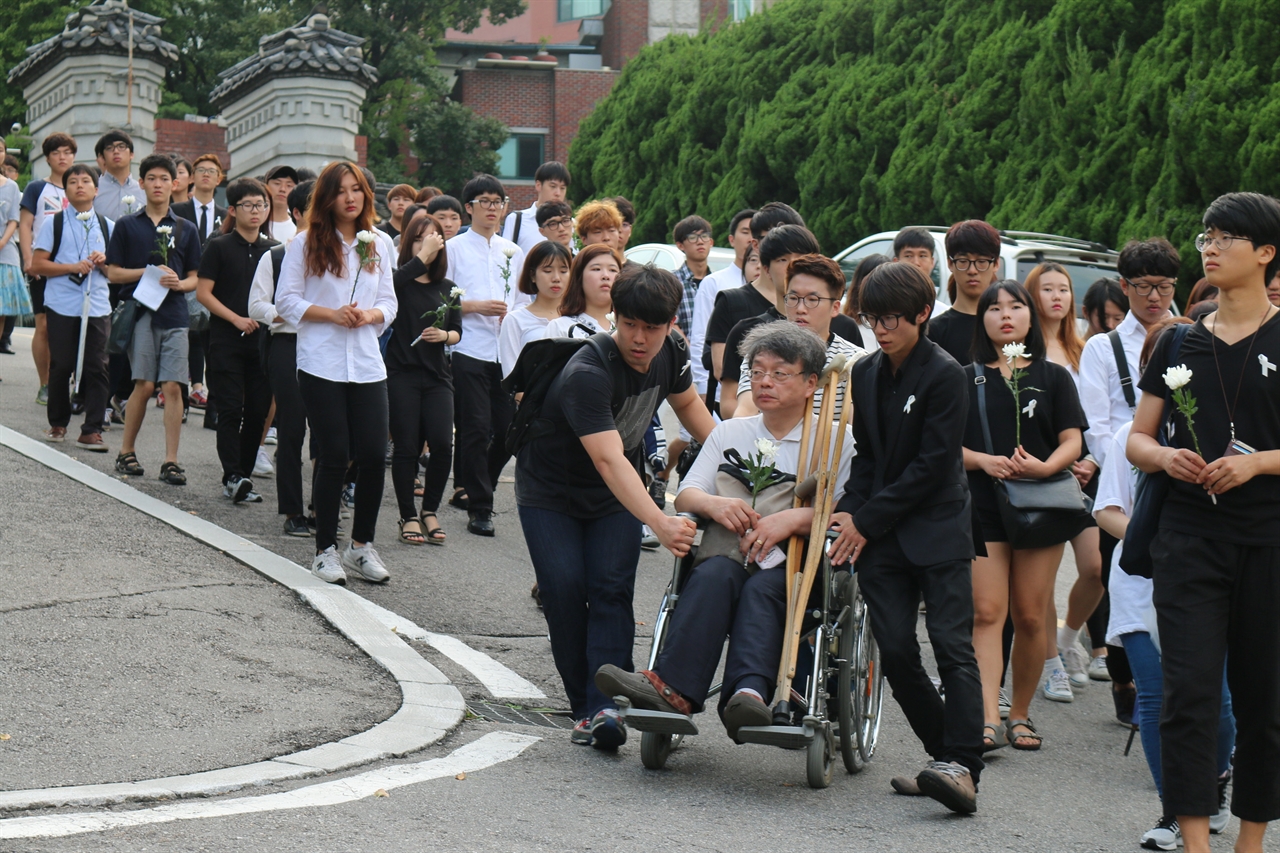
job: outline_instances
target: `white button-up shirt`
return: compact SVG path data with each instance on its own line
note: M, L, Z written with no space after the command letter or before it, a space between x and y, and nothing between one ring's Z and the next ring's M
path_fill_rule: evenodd
M251 284L248 305L248 316L267 327L271 334L297 334L297 328L286 321L275 322L279 314L276 306L272 299L276 286L274 279L274 269L270 250L261 256Z
M541 233L536 222L536 216L538 205L536 201L530 208L520 211L515 211L507 216L500 233L503 238L516 242L526 255L535 246L546 239ZM516 221L521 221L519 240L514 239Z
M327 272L320 276L308 274L306 267L307 233L299 233L286 251L276 292L275 308L281 316L298 330L298 369L323 379L344 383L370 383L385 380L386 370L378 343L379 336L395 319L398 305L392 279L393 249L390 238L383 232L374 230L379 258L374 271L362 270L355 244L343 243L345 274L340 276ZM361 309L379 309L383 315L383 322L350 329L333 323L302 320L303 314L313 305L336 310L353 302Z
M707 326L714 309L716 296L724 290L742 286L747 284L743 270L735 263L707 276L700 284L694 303L689 338L692 377L701 394L705 394L710 374L702 365Z
M514 243L496 234L488 240L473 230L458 234L447 242L448 278L463 290L462 301L500 300L507 302L507 314L532 301L532 297L519 291L518 280L524 261L524 252ZM502 320L498 317L464 312L462 319L463 332L460 342L453 347L453 352L479 360L497 363L499 359L498 339ZM503 251L505 247L514 253L508 258ZM503 273L509 270L509 279L504 282Z
M1112 446L1112 440L1119 427L1133 420L1134 410L1128 406L1120 381L1120 375L1112 344L1107 334L1098 334L1086 341L1081 357L1078 386L1080 393L1080 400L1088 425L1085 436L1089 451L1099 465L1103 466ZM1147 330L1130 311L1117 328L1125 354L1134 393L1135 405L1141 398L1139 360Z
M202 240L207 238L216 231L220 225L216 212L215 202L211 199L207 204L199 201L192 195L193 212L198 229L199 228L202 210L205 215L205 225L207 230L200 234Z

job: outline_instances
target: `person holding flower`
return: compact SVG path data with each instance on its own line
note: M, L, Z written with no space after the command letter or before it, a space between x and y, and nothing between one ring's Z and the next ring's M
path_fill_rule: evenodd
M518 285L520 292L534 296L534 301L514 311L503 323L500 334L499 353L504 379L512 371L525 345L531 341L544 338L549 323L560 317L560 306L568 286L573 258L572 251L563 244L545 239L531 248L521 273Z
M392 274L400 313L385 353L391 438L393 443L392 480L399 509L400 541L410 545L444 544L446 537L436 516L449 475L452 459L454 398L452 378L444 347L457 344L462 337L461 292L446 276L448 257L442 226L434 217L425 214L412 221L403 233L397 268ZM431 448L423 483L421 512L415 509L415 479L424 442Z
M1142 391L1126 448L1129 461L1145 472L1169 474L1169 485L1150 550L1154 577L1153 598L1161 641L1164 704L1160 720L1163 812L1176 817L1187 853L1209 851L1210 818L1219 812L1217 737L1224 659L1237 728L1231 812L1241 819L1235 850L1261 851L1267 823L1280 817L1280 664L1279 584L1280 548L1280 311L1267 298L1267 284L1280 269L1280 201L1255 193L1232 193L1216 198L1203 215L1204 232L1196 238L1207 280L1219 290L1218 309L1199 320L1184 337L1175 359L1168 355L1172 332L1162 333L1140 382ZM1168 447L1156 440L1169 405Z
M1011 743L1016 750L1037 750L1043 741L1029 717L1029 707L1036 690L1060 664L1045 662L1046 616L1065 542L1041 548L1013 549L999 511L993 480L1047 478L1069 468L1080 456L1085 423L1074 381L1067 369L1046 359L1046 344L1031 295L1016 281L1000 280L988 288L978 300L973 346L974 362L965 367L970 397L963 447L973 501L975 529L985 544L986 555L977 557L973 567L974 628L972 638L982 680L984 712L984 749L995 749ZM1012 700L1008 723L1001 729L997 697L1004 668L1000 637L1011 610L1015 632L1012 654ZM980 395L984 395L993 453L988 453L980 411Z
M397 301L392 279L393 250L388 235L372 230L374 214L373 191L358 168L345 160L327 165L315 183L304 229L295 236L283 259L276 297L278 315L297 329L297 372L299 388L313 434L317 469L313 489L317 529L312 574L329 583L345 583L347 569L371 584L388 581L389 575L373 544L383 492L388 430L387 373L377 338L397 316ZM349 460L354 460L357 471L355 508L350 541L339 557L336 547L339 505Z

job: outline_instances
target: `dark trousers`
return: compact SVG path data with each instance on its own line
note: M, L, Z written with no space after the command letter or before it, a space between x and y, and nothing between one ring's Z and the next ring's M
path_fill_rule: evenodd
M1161 642L1164 703L1160 723L1164 810L1167 814L1205 816L1217 814L1218 750L1216 740L1222 697L1220 674L1225 663L1237 728L1232 812L1243 820L1266 823L1280 817L1280 663L1280 547L1248 547L1182 534L1162 527L1151 546L1154 571L1153 601L1156 608Z
M492 511L493 496L501 471L510 458L505 448L506 433L514 413L514 401L501 387L501 366L496 362L484 361L455 353L452 362L457 411L457 440L454 463L455 485L466 490L470 510Z
M62 315L50 310L46 311L50 355L49 392L47 415L50 426L67 427L72 416L69 383L75 370L78 353L81 318ZM89 318L86 336L83 374L80 385L80 393L85 405L81 435L101 433L103 416L108 402L108 363L106 344L110 328L110 317Z
M903 712L926 751L936 760L960 763L969 769L976 784L983 766L982 755L983 702L980 677L972 644L973 612L971 561L964 560L919 567L908 560L893 533L869 543L857 564L857 576L867 607L873 633L880 649L883 671ZM917 637L918 605L922 594L926 607L926 627L946 695L945 704L924 669Z
M0 330L0 347L7 347L11 346L12 332L16 325L17 316L7 316L3 318L3 326Z
M740 596L749 577L740 560L717 555L694 567L681 591L678 606L671 615L664 647L655 664L655 670L669 686L693 702L698 711L702 710L719 662L726 638L735 622ZM776 673L778 660L775 654L774 669Z
M302 449L307 427L307 416L298 382L296 361L297 335L288 333L272 335L269 339L267 360L268 378L277 408L276 478L279 515L295 516L304 514L302 482Z
M351 540L366 545L374 540L385 479L385 456L388 431L387 393L385 380L372 383L342 383L326 380L299 370L297 374L300 391L308 413L317 457L313 493L317 524L316 547L319 552L336 545L340 498L349 461L353 459L357 467L356 494Z
M426 471L422 509L425 513L438 510L449 475L452 458L454 392L450 386L419 370L391 373L387 379L390 430L394 448L392 477L401 519L416 518L414 484L424 441L431 450Z
M553 656L575 719L591 718L602 709L615 707L612 698L603 695L594 684L594 673L605 664L612 664L633 672L634 619L633 602L636 571L640 552L640 522L626 510L594 519L582 519L548 509L520 506L519 513L529 553L534 567L550 636Z
M191 384L204 384L205 367L210 335L209 329L198 332L191 332L189 336L189 373Z
M221 330L211 335L207 357L210 382L220 390L217 399L217 451L223 470L224 483L233 477L247 476L252 473L262 436L265 418L271 404L271 391L261 359L258 335L267 334L265 328L243 337L234 332L225 332Z
M785 630L787 594L785 569L759 570L744 583L730 630L730 642L725 665L724 688L719 696L721 711L736 691L746 688L759 692L768 704L785 697L772 696L776 687ZM806 644L802 644L797 660L795 688L800 691L805 680L804 674L812 668L803 662L811 657ZM820 584L815 584L809 603L821 600Z

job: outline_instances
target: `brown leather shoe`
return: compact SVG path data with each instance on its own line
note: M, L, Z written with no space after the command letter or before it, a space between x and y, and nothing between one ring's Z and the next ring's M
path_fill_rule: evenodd
M894 791L900 795L917 797L925 795L920 789L914 777L904 776L896 776L891 779L890 784Z
M630 699L633 705L640 709L685 715L690 716L692 710L687 700L658 679L656 684L642 673L633 673L611 664L606 664L599 669L595 676L595 685L606 696L622 695Z
M53 443L60 443L64 441L66 436L66 428L62 427L50 426L43 434L46 441Z
M963 814L973 814L976 810L976 788L969 770L961 764L953 762L932 761L916 778L916 783L921 793L938 801L953 811Z
M100 433L82 434L75 442L76 446L87 451L105 453L108 449Z

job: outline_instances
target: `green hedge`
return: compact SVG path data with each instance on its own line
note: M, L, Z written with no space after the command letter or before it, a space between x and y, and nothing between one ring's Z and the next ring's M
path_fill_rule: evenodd
M1222 192L1247 189L1280 195L1280 43L1276 0L1005 0L982 4L941 0L783 0L766 11L711 35L669 38L644 50L627 65L613 91L583 123L569 156L575 199L624 194L637 205L636 240L669 241L672 225L694 211L714 222L721 242L735 210L777 199L796 205L828 251L835 252L866 234L910 224L944 224L984 216L999 227L1055 232L1117 246L1134 237L1165 235L1183 251L1183 288L1199 278L1199 261L1192 245L1205 205Z

